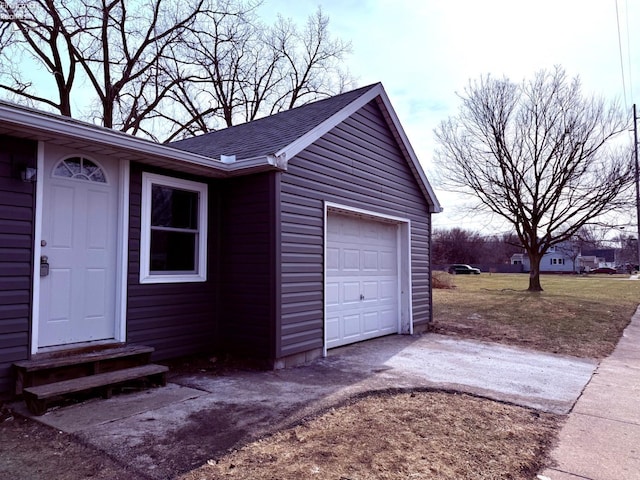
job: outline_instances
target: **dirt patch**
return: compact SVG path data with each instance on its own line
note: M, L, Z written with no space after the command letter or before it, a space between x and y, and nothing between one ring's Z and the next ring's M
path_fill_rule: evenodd
M209 480L227 478L259 480L312 478L346 480L426 478L455 479L465 478L530 479L548 462L548 454L563 417L463 394L428 391L414 391L364 395L328 410L295 426L227 452L215 453L211 415L196 415L172 437L173 445L165 445L183 453L182 460L174 465L167 464L170 459L157 457L153 438L148 439L150 460L165 472L175 472L166 479L180 475L181 480ZM153 477L148 465L124 465L108 455L82 443L80 439L27 419L12 415L5 409L5 419L0 424L0 478L58 479L62 480L107 479L149 479ZM197 469L207 457L211 459L203 466Z
M116 480L145 479L145 476L117 462L104 453L81 443L76 437L56 430L26 418L15 416L4 407L0 419L0 479L59 480L83 480L87 479L104 480Z
M466 395L438 392L415 392L395 394L375 395L358 399L299 425L248 445L219 459L212 459L203 467L180 477L181 480L203 480L226 478L250 480L317 478L322 479L393 479L422 478L457 479L464 478L531 479L547 461L547 453L559 427L560 417Z

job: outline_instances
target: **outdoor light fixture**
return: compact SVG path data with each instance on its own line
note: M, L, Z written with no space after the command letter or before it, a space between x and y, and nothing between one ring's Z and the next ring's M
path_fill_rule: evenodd
M36 181L37 173L37 169L32 167L26 167L22 169L21 168L20 174L22 181L27 183L31 183Z

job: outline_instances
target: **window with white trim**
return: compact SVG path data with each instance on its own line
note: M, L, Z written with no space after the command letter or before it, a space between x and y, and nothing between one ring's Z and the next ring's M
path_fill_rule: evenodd
M141 218L140 279L140 283L173 283L206 281L207 249L207 188L206 184L143 172L142 181Z

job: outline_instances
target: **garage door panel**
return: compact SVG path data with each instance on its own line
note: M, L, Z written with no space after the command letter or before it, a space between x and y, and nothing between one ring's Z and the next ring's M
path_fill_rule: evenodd
M340 284L335 282L333 283L326 283L326 295L325 300L328 307L336 305L339 305L340 301L339 290L340 292Z
M380 329L390 333L397 331L397 315L395 309L387 309L379 312L379 323Z
M379 252L375 250L364 250L362 253L363 260L362 264L364 272L378 272L379 268Z
M360 270L360 250L354 249L342 248L342 263L340 266L341 272L356 272Z
M343 288L342 289L343 294L341 300L342 304L360 303L361 299L360 296L361 289L360 282L351 282L347 281L342 284Z
M369 301L378 301L379 297L379 287L378 289L379 283L376 281L363 281L362 284L362 288L364 299L362 300Z
M379 330L380 324L379 313L376 311L371 311L369 312L364 312L362 316L363 318L363 333L367 335L375 333Z
M379 282L379 298L381 301L390 300L395 300L397 297L397 288L398 286L396 280L383 280Z
M325 329L326 331L326 342L336 342L340 340L340 316L327 316Z
M360 314L353 314L351 315L344 315L342 318L344 327L343 334L343 338L347 339L359 336L361 332L360 318Z
M326 341L329 348L397 332L399 319L398 234L397 225L339 214L329 214L327 227L326 316Z
M331 272L335 272L339 270L339 266L340 250L339 248L327 248L326 257L326 263L327 273Z
M390 251L381 251L379 254L379 268L381 272L387 273L397 273L397 256L396 252Z

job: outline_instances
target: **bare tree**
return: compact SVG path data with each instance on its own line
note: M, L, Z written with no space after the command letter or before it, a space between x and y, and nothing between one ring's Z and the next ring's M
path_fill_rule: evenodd
M177 124L168 139L177 138L249 121L338 93L353 85L351 77L342 67L342 61L351 48L350 44L329 35L329 19L319 9L308 18L306 26L302 31L290 20L279 17L274 26L265 26L257 17L247 14L240 18L221 15L211 19L209 31L201 33L194 43L186 44L182 57L186 58L192 72L192 81L174 92L174 103L188 110L187 123Z
M215 10L219 5L205 0L187 0L177 3L154 0L145 1L105 0L73 0L64 2L52 0L30 0L18 11L14 11L9 2L1 2L5 14L0 18L2 54L1 88L36 105L40 103L55 107L62 115L73 116L73 93L77 101L90 90L94 104L91 115L101 125L135 133L140 130L142 120L155 109L179 79L167 73L167 54L171 53L171 47L193 32L192 28L198 18ZM57 88L57 99L52 99L48 87L37 90L33 81L23 78L33 78L33 71L19 70L11 59L15 55L27 56L46 71L45 81L53 81ZM82 72L81 86L76 82Z
M485 241L482 256L482 263L493 264L510 264L512 255L516 253L521 253L522 249L521 242L514 233L504 233L502 234L485 237Z
M340 65L351 45L329 35L327 18L320 9L310 19L302 32L290 21L278 20L274 26L263 25L254 13L261 0L184 0L180 2L147 0L28 0L15 9L12 2L0 2L0 89L8 98L39 107L46 106L64 115L89 119L104 126L132 133L167 139L188 136L259 117L342 91L349 78ZM41 74L34 76L33 65Z
M433 263L438 264L463 263L469 264L478 263L483 261L482 256L485 244L485 240L479 233L459 228L453 228L449 230L435 230L433 233L433 250L432 254L433 258Z
M623 207L633 179L629 152L614 149L611 141L627 126L617 105L608 105L601 99L583 96L579 79L568 79L563 69L557 66L553 71L539 71L531 80L516 84L506 79L499 80L488 76L469 84L463 96L459 114L441 123L436 132L439 148L436 156L442 183L457 191L474 196L478 200L476 208L495 214L512 224L531 261L529 291L541 291L539 261L550 247L573 237L581 228L600 216Z
M72 42L80 32L71 25L73 16L63 4L59 8L52 8L52 3L44 0L34 0L18 4L0 1L0 87L11 99L30 105L44 104L55 109L61 114L67 116L72 116L71 93L76 78L77 62L73 52ZM50 84L45 89L46 94L35 89L33 78L35 71L24 72L24 65L31 62L39 69L45 70ZM56 95L50 95L51 86L55 87Z

